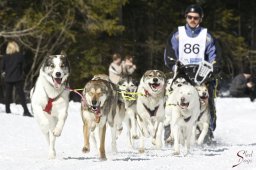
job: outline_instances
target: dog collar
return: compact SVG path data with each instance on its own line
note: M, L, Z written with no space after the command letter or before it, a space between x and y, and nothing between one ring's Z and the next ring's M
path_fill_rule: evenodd
M149 92L148 91L144 89L144 96L149 97L147 96L151 96Z

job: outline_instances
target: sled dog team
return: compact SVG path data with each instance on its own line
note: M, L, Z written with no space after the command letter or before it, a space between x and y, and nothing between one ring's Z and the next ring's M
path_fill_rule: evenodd
M81 108L81 115L83 123L83 127L84 143L82 151L85 153L90 151L90 142L99 141L99 156L102 160L106 159L105 146L105 138L107 128L111 128L112 146L112 151L117 153L116 141L123 129L123 125L127 126L129 142L128 145L134 148L134 140L139 140L139 145L138 149L141 154L145 151L144 142L145 138L152 138L152 143L159 150L163 144L162 134L164 125L171 125L171 132L167 142L172 142L174 149L174 155L179 155L181 152L179 147L183 144L185 155L189 152L190 146L196 144L201 145L204 141L205 137L208 132L210 118L208 104L208 91L205 85L195 87L186 82L184 78L171 79L167 80L164 73L158 70L148 70L144 74L139 82L130 77L126 77L121 80L117 86L111 83L107 75L97 75L85 85L82 93ZM56 157L55 144L56 137L60 136L68 114L69 96L68 77L70 73L70 67L66 56L61 54L47 57L41 69L35 86L31 91L31 101L32 111L49 145L48 158L53 159Z

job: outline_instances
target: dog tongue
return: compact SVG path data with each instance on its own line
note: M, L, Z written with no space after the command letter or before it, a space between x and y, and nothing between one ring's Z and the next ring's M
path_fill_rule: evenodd
M61 84L62 80L61 78L55 78L55 80L57 84Z
M201 96L203 97L199 97L204 100L209 98L207 97L209 96Z
M152 87L156 89L158 89L160 87L159 84L152 84Z

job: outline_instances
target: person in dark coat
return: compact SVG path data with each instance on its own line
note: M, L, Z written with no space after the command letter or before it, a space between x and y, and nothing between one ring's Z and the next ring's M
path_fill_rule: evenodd
M26 116L32 117L32 116L27 107L26 103L25 94L23 90L24 86L24 74L23 69L24 61L24 57L20 52L20 51L19 47L17 43L13 41L12 41L7 44L6 52L6 56L5 54L2 61L2 75L4 78L6 91L5 98L6 113L11 113L10 106L11 101L12 99L12 95L13 87L15 87L18 94L20 98L22 107L23 107L24 111L23 115Z
M255 97L254 94L253 96L255 90L254 89L255 85L251 80L252 76L249 67L246 67L243 72L235 77L232 81L230 88L230 93L232 97L250 97L251 101L253 101Z

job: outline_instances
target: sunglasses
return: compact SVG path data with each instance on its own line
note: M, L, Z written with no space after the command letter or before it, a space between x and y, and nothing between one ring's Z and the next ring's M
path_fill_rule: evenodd
M188 15L187 14L187 18L190 20L194 19L195 20L199 20L201 18L197 16L196 17Z

